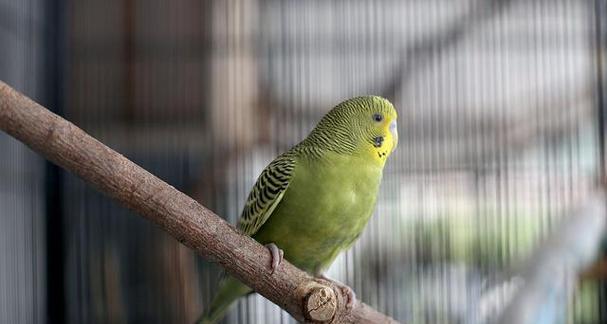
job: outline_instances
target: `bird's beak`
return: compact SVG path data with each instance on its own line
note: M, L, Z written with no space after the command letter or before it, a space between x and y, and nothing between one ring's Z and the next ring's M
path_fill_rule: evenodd
M389 129L393 138L393 144L392 151L394 151L397 146L398 142L398 137L397 122L395 118L390 124Z

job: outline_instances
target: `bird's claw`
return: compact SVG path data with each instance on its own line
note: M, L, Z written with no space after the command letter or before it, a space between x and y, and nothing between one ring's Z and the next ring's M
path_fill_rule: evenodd
M321 281L325 281L334 283L340 290L342 294L346 296L346 308L348 309L352 309L357 300L356 295L352 288L336 280L331 279L327 277L323 274L322 274L317 278L316 278L319 283L325 284Z
M352 309L356 301L356 295L352 288L346 285L339 286L342 291L347 297L346 308L351 309Z
M273 274L278 267L282 261L284 257L284 251L276 246L277 245L273 243L269 243L264 246L269 250L272 259L271 264L271 274Z

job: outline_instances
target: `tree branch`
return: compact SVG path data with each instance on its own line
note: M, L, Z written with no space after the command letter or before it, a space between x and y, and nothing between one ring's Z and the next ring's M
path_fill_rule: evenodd
M396 323L393 319L376 311L362 303L358 303L351 309L346 309L344 296L339 288L332 283L318 283L309 275L285 261L273 275L269 273L271 258L267 249L251 238L243 235L211 211L92 137L79 128L24 96L0 81L0 129L24 143L47 159L72 172L103 193L158 225L179 241L205 257L223 267L226 271L287 311L298 321L325 321L335 323Z

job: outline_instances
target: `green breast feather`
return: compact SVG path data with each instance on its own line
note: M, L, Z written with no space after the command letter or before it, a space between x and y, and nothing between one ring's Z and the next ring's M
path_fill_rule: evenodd
M334 259L340 252L350 246L360 234L372 214L381 177L381 168L371 165L357 157L325 152L316 156L311 156L295 151L295 163L285 191L279 194L281 200L272 207L273 211L271 216L264 215L265 222L251 235L262 244L274 243L284 251L286 260L314 275L320 274Z

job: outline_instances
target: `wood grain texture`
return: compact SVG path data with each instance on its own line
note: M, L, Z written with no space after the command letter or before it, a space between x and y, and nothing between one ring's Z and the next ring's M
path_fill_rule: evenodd
M98 190L161 227L179 241L204 257L222 266L226 271L290 313L296 320L309 322L328 318L330 323L396 323L393 319L358 301L351 310L345 307L345 297L337 286L331 283L332 288L319 283L306 273L284 261L272 275L269 270L271 258L267 249L248 236L241 235L235 228L188 196L166 183L100 142L69 122L46 109L0 81L0 129L19 140L44 157L78 176ZM326 293L329 287L335 294Z

